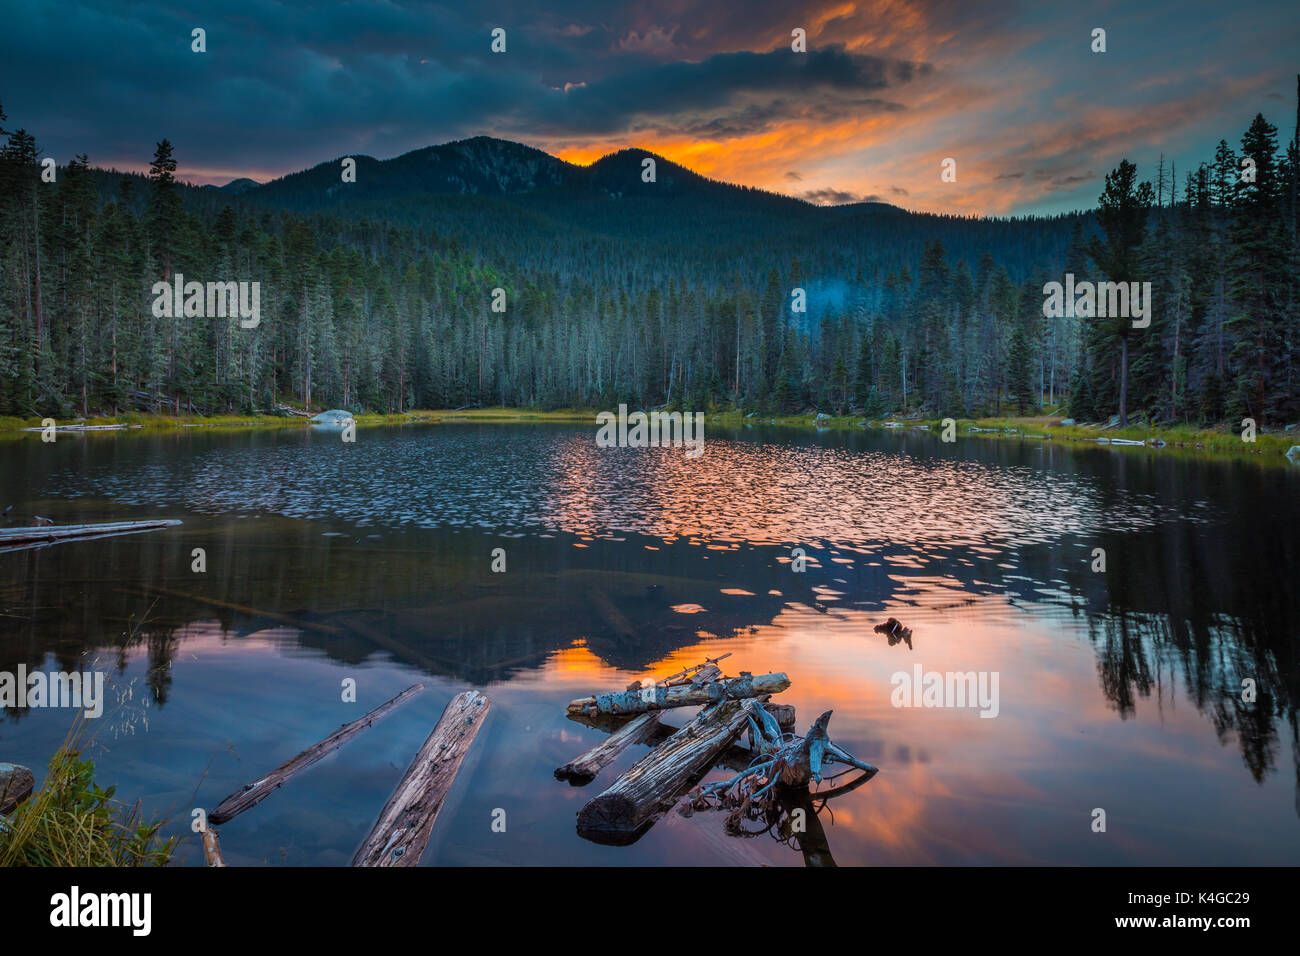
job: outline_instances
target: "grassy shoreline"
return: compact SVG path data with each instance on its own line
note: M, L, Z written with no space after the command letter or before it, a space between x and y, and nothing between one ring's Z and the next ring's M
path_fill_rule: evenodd
M121 425L149 430L220 427L255 428L280 428L301 427L309 422L307 417L272 415L227 415L213 416L183 415L163 415L148 413L125 413L115 416L91 416L57 420L58 426L104 426ZM547 411L494 407L483 409L453 410L414 410L402 413L361 413L354 416L359 425L386 425L472 421L498 423L541 421L595 421L595 410L564 409ZM21 418L0 416L0 434L41 428L42 418Z
M1126 428L1105 428L1095 425L1060 425L1065 416L963 418L954 419L956 437L1003 440L1014 439L1040 440L1045 442L1098 444L1098 439L1137 441L1161 440L1165 447L1117 445L1113 447L1157 451L1175 449L1199 452L1216 457L1246 457L1287 464L1286 452L1293 446L1300 445L1300 431L1258 433L1254 442L1244 442L1239 434L1225 427L1197 428L1186 426L1160 427L1132 425ZM936 435L942 431L945 419L926 416L874 420L863 426L861 416L746 416L740 412L709 414L707 422L721 425L770 424L780 426L843 429L847 428L898 431L926 430ZM887 428L885 423L896 423L901 427ZM986 430L972 432L972 428Z
M1097 444L1099 438L1138 441L1161 440L1167 448L1197 452L1216 457L1241 457L1289 465L1286 452L1300 442L1300 431L1259 433L1254 442L1244 442L1238 433L1226 427L1207 428L1135 426L1105 429L1091 425L1060 425L1063 416L961 418L954 420L958 438L1020 439ZM455 410L417 410L394 414L357 414L356 419L360 426L477 422L482 423L575 422L595 424L598 410L571 408L545 411L500 407ZM764 425L805 429L862 429L906 431L926 430L937 435L943 428L943 419L923 417L872 420L864 426L859 415L833 416L807 414L779 416L755 415L733 410L707 413L706 424L725 427ZM130 413L112 417L93 417L62 420L59 425L125 425L153 431L189 428L276 428L303 427L305 417L260 415L182 416ZM41 418L0 417L0 435L20 435L23 429L40 428ZM897 422L900 428L886 429L886 422Z

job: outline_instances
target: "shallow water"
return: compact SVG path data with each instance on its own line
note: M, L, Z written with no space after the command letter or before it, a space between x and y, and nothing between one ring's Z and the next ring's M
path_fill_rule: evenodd
M596 449L593 426L451 424L359 429L355 445L316 429L65 435L49 446L34 434L3 444L2 501L62 523L169 516L185 523L165 531L0 554L0 670L108 670L110 711L91 726L98 776L187 834L191 808L207 806L419 679L427 690L221 830L230 863L346 865L449 698L468 687L486 690L493 707L435 829L424 864L805 864L802 852L769 836L729 837L720 814L668 815L630 846L600 846L575 833L575 812L646 750L636 746L585 789L556 781L552 771L604 736L565 717L565 702L730 652L725 671L786 671L800 731L827 709L833 740L881 769L875 779L830 801L820 814L819 859L851 864L1129 863L1158 864L1294 863L1300 854L1297 766L1298 470L1194 460L1148 449L1075 448L1020 440L962 440L947 446L928 434L709 429L704 457L689 460L680 450ZM976 708L893 707L894 674L921 671L998 674L997 717L983 719ZM69 710L29 709L0 719L0 758L41 768L73 722ZM892 615L913 630L909 647L871 629ZM357 680L357 702L340 701L343 679ZM207 572L191 571L192 549L206 550ZM507 571L491 572L494 548L505 548ZM1242 702L1242 680L1256 681L1258 700ZM181 859L199 862L197 840L187 840ZM1106 810L1106 832L1093 832L1094 809ZM1106 571L1093 572L1095 548L1105 549Z

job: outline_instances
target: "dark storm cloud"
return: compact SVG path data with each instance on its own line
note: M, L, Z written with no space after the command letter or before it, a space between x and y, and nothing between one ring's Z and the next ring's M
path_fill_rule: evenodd
M697 60L663 59L661 45L681 35L699 48L698 29L664 31L624 10L616 23L605 5L573 3L540 14L521 4L500 4L495 12L379 2L332 5L239 0L206 10L194 4L104 3L94 0L59 6L2 0L7 35L24 39L0 61L0 99L14 120L35 130L42 146L61 159L84 150L97 162L139 163L164 135L174 140L181 160L212 168L244 166L282 171L353 151L383 156L478 132L519 138L609 136L640 129L716 138L751 135L792 117L821 117L902 109L877 94L929 71L926 65L852 53L834 45L797 56L785 50L717 53ZM507 54L490 53L490 30L499 23L507 26ZM207 53L190 52L191 29L206 29Z
M775 97L767 102L767 109L784 112L803 109L807 105L794 98L801 94L851 94L887 88L893 81L903 82L925 68L868 56L851 54L839 49L828 49L797 56L783 50L767 53L742 52L716 55L700 62L677 62L654 64L632 69L572 91L563 111L568 122L586 123L608 132L625 116L640 113L658 113L667 109L678 115L725 106L743 94L765 94ZM833 100L826 106L837 107Z
M342 155L391 156L426 145L483 133L523 141L583 162L623 145L645 145L711 176L767 188L790 188L787 171L798 170L804 188L832 184L822 201L906 196L914 208L994 212L1075 208L1095 201L1102 174L1126 154L1148 166L1163 152L1182 169L1212 156L1220 136L1234 141L1256 110L1291 104L1299 29L1293 0L1259 0L1248 19L1235 9L1196 0L1194 16L1173 0L1104 0L1089 13L1014 0L744 0L483 0L457 5L416 0L229 0L209 5L186 0L0 0L0 97L12 126L29 128L47 154L62 160L86 151L94 164L142 168L164 135L175 143L182 176L209 182L247 175L264 179ZM932 159L958 150L978 158L956 194L931 175ZM1114 53L1094 56L1087 40L1098 16L1104 17ZM190 30L207 29L208 53L190 53ZM790 30L807 29L808 54L791 53ZM490 53L490 31L507 29L508 53ZM1199 34L1164 27L1195 22Z

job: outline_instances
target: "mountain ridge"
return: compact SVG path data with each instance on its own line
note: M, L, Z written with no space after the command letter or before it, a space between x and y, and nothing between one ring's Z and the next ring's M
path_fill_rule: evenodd
M709 178L643 147L629 146L607 153L586 166L572 163L535 147L514 141L482 135L414 149L383 161L362 153L340 156L239 191L240 195L254 202L312 208L358 200L389 199L420 195L477 195L516 196L556 189L619 198L630 195L708 195L736 198L758 196L811 209L828 208L794 196ZM340 163L349 157L356 162L356 182L344 183ZM649 183L642 179L643 162L648 158L654 160L655 180ZM218 189L232 193L236 180ZM345 193L341 187L357 187Z

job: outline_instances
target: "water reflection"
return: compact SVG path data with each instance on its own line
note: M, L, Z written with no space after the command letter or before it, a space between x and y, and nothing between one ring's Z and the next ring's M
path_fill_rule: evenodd
M585 428L471 426L362 429L354 446L310 432L91 436L50 446L11 442L0 491L61 523L158 515L184 517L182 530L0 555L0 667L83 667L87 653L108 661L149 700L152 746L201 737L192 713L224 711L214 700L265 669L296 687L304 658L282 663L289 651L344 668L398 667L445 678L448 686L494 686L493 697L531 699L524 722L548 742L531 750L504 729L493 731L500 758L484 756L483 792L527 792L547 821L534 848L499 861L546 857L567 840L584 791L562 797L549 772L600 738L598 732L565 726L563 700L650 673L666 674L726 645L745 670L787 670L801 723L833 706L844 747L883 768L873 783L836 801L826 846L811 836L801 853L765 840L796 861L945 862L1176 861L1185 830L1227 830L1191 862L1252 861L1299 848L1300 736L1297 732L1296 476L1250 466L1013 442L941 444L925 435L794 434L758 429L711 437L700 460L666 450L598 449ZM927 669L1001 671L1004 715L988 722L955 712L902 710L889 706L889 675L920 661ZM628 861L684 852L689 859L783 861L766 849L684 849L719 822L663 820ZM1146 826L1101 846L1071 833L1061 801L1124 804L1147 792L1128 812ZM232 677L177 691L177 675L221 650ZM45 746L55 731L45 715L13 710L5 718ZM305 862L348 855L346 827ZM493 853L469 838L446 852L466 862ZM241 740L249 731L225 709L225 735ZM1286 823L1271 809L1280 783L1287 789ZM207 550L207 574L189 571L194 547ZM508 572L490 572L494 547L507 549ZM219 797L241 783L234 771L220 778ZM559 758L534 779L518 768ZM363 826L367 811L333 794ZM1236 771L1222 765L1224 747L1240 753ZM1259 699L1242 701L1242 681L1254 680ZM1106 572L1091 571L1095 549L1105 549ZM803 573L793 571L792 548L807 556ZM298 726L303 746L321 735ZM1175 809L1155 810L1164 790Z

